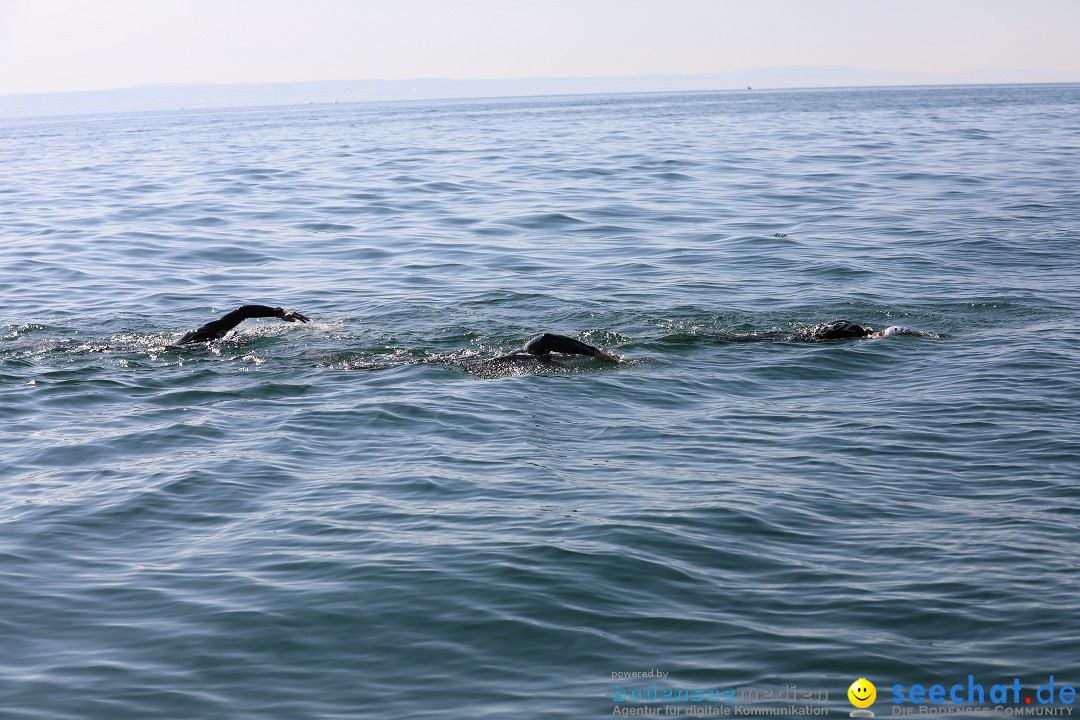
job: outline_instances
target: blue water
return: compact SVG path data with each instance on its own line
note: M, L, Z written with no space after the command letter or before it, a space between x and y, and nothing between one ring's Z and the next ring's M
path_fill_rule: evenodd
M830 714L847 716L847 685L862 676L878 684L877 715L889 715L892 684L1021 681L1028 695L1045 682L1080 684L1080 122L1080 85L609 96L322 106L2 121L0 134L0 715L5 719L611 717L614 673L662 669L668 686L827 688ZM619 367L581 358L565 367L475 374L457 363L511 351L542 330L571 335L621 354ZM717 343L718 333L791 330L839 317L875 326L903 324L929 334L834 343ZM279 305L312 315L311 325L251 320L215 346L171 346L180 334L246 302Z

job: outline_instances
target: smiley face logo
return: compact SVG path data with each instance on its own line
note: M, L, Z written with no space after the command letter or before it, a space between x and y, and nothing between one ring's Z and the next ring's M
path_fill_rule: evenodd
M871 682L864 678L858 678L848 689L848 697L850 702L857 708L866 708L873 704L876 698L876 688Z

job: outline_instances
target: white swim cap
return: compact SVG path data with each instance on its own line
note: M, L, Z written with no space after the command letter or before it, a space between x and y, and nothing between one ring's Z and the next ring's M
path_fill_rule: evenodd
M903 334L912 334L912 332L909 328L901 326L890 326L883 331L882 335L886 337L889 336Z

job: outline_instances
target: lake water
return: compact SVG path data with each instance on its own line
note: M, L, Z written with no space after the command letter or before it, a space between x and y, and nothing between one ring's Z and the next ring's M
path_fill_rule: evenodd
M1027 698L1045 683L1080 685L1080 85L634 95L342 105L2 121L0 129L0 718L17 720L215 718L601 718L620 708L664 708L617 697L625 688L822 688L816 707L846 717L848 685L862 676L878 685L877 715L890 715L892 685L1020 682ZM511 351L540 331L568 334L622 355L618 367L580 358L564 369L477 375L456 362ZM790 330L840 317L876 327L901 324L932 334L830 343L718 343L719 333ZM285 306L311 315L310 325L252 320L214 346L171 346L180 334L247 302ZM733 708L723 701L678 704L683 714ZM667 678L612 678L653 668Z

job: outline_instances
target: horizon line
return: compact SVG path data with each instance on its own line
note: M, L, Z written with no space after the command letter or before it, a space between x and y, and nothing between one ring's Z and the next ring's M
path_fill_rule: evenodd
M96 90L62 91L0 95L0 120L179 112L334 105L480 100L626 95L812 91L887 88L899 89L996 86L1078 85L1080 80L1054 81L955 81L941 75L941 81L911 82L872 82L865 84L824 84L698 88L595 90L568 90L557 92L528 92L504 94L474 94L379 98L270 101L266 103L240 101L235 104L179 104L174 107L150 107L123 109L80 109L6 114L1 101L11 98L41 98L45 96L83 96L143 90L209 87L219 89L234 87L291 86L362 83L396 84L421 82L443 84L468 83L514 83L574 81L594 82L660 79L698 79L746 72L785 70L817 70L828 69L901 75L928 75L923 73L862 68L854 66L775 66L777 67L683 75L650 75L592 76L502 79L494 78L461 79L443 78L417 78L401 80L354 79L350 80L280 81L249 83L154 83Z
M192 87L205 86L211 87L324 84L329 83L373 83L386 84L420 82L457 83L478 83L495 82L504 83L550 81L587 81L648 80L706 78L767 71L850 71L915 76L940 77L942 82L927 85L994 84L1067 84L1080 82L1080 78L1064 81L1032 81L981 82L977 78L980 73L1064 73L1058 68L985 68L954 73L942 73L849 65L782 65L751 67L729 70L689 73L628 74L618 75L581 75L509 77L479 77L461 78L426 76L393 79L381 78L346 78L332 79L241 81L219 82L204 80L169 82L153 82L77 90L50 90L1 93L0 99L16 97L36 97L44 95L104 93L139 89ZM964 74L974 74L976 78L969 82L957 82L952 79ZM799 89L778 87L773 89ZM858 86L871 87L876 85Z

